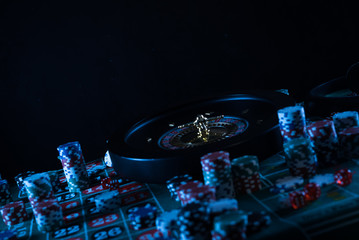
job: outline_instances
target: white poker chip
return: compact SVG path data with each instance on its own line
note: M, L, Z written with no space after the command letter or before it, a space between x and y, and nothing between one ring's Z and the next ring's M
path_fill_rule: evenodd
M333 184L335 183L334 176L333 174L329 173L325 174L319 174L315 176L308 181L311 183L315 183L319 185L321 187L327 186L328 185Z
M288 177L281 178L276 180L275 184L275 188L281 190L286 191L290 191L295 189L302 185L304 182L303 178L299 177L291 176L286 176Z
M111 167L112 167L112 161L108 150L105 154L104 159L104 163L105 161L106 166Z

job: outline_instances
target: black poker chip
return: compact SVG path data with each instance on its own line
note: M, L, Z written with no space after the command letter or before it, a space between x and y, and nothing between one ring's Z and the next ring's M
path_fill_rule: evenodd
M271 218L269 214L265 211L251 211L247 213L248 221L247 227L246 229L246 233L249 235L260 231L271 224Z

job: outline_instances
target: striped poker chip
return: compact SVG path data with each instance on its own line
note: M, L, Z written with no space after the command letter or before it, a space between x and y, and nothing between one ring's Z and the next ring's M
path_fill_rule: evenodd
M303 178L294 176L287 176L283 178L277 179L274 186L271 190L271 192L278 193L280 193L292 191L300 187L304 184L304 182Z
M114 211L116 211L121 207L122 199L121 200L120 193L116 190L112 190L114 191L110 191L102 193L96 196L94 200L96 205L97 210L98 210L101 212L106 213Z
M62 226L64 222L63 220L63 216L62 209L60 205L56 199L48 199L48 200L40 202L35 206L33 208L34 215L38 228L39 231L44 233L48 232L52 232L56 230Z
M131 226L136 230L137 230L154 226L156 223L157 211L157 207L150 204L146 204L145 206L135 207L132 208L128 210L128 215Z
M170 231L171 232L178 230L177 220L180 209L172 209L174 210L164 212L158 216L157 215L156 222L156 228L165 235Z
M306 121L304 107L302 106L290 106L278 110L277 112L279 123L280 131L284 142L285 142L292 139L300 137L305 137L307 136L306 129Z
M178 217L177 224L179 227L179 235L180 239L211 239L211 232L212 226L209 220L209 216L207 212L207 208L208 204L201 202L192 202L181 208Z
M15 229L12 229L8 230L0 231L0 239L3 240L15 240L19 239L17 237L17 233Z
M336 131L338 134L342 131L347 128L358 126L359 126L359 116L357 111L343 111L345 112L340 112L333 115L332 117Z
M249 235L260 231L264 228L269 226L270 225L272 221L270 215L265 211L251 211L247 213L248 222L246 230L246 233Z
M358 159L359 157L359 127L357 126L355 127L351 127L347 128L339 133L339 142L342 155L346 160L349 160L353 158Z
M335 183L334 176L332 173L329 173L325 174L318 174L310 179L309 180L310 183L315 183L319 185L320 187L324 187Z
M246 239L242 237L245 234L248 222L248 218L246 213L240 210L236 210L238 211L232 211L224 213L214 218L213 223L213 231L223 236L227 239Z
M2 179L0 181L0 206L3 206L11 202L12 200L12 198L9 185L7 181L8 180Z
M28 219L28 215L25 206L24 202L21 199L20 201L12 202L7 204L0 209L4 223L9 227L23 222L27 220Z
M53 193L51 182L48 173L39 173L32 175L24 179L24 183L27 193L30 202L32 206L45 199L49 199L54 197L54 191Z

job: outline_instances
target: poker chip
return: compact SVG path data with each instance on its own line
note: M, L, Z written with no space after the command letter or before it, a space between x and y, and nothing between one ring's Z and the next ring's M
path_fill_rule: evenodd
M165 235L166 234L170 231L172 232L178 230L177 220L180 209L172 209L174 210L164 212L158 216L157 215L156 222L156 228Z
M211 239L211 231L212 227L209 220L209 216L207 213L207 208L208 204L201 202L192 202L182 207L178 215L177 223L179 227L179 235L180 239Z
M247 217L248 221L246 229L247 236L260 231L264 228L269 226L270 225L272 221L270 216L268 212L264 211L251 211L247 213Z
M334 179L334 175L330 173L326 173L328 174L318 174L315 176L309 179L310 184L311 183L315 183L319 185L320 187L324 187L331 184L335 183Z
M18 239L17 236L16 230L10 230L12 229L8 230L0 231L0 240L16 240Z
M96 205L97 210L98 210L101 212L106 213L114 211L117 211L121 206L122 200L120 196L120 193L116 190L112 190L114 191L110 191L102 193L96 196L94 200Z
M283 144L283 148L286 161L289 170L292 176L299 176L304 178L308 178L312 177L316 174L317 168L317 158L314 150L311 143L310 139L301 137L300 138L296 138L286 142Z
M57 149L59 153L59 158L62 164L70 192L77 192L89 188L89 179L88 174L82 152L80 144L77 140L74 142L70 142L59 146Z
M239 195L247 193L251 193L259 190L262 188L261 183L259 172L259 162L257 156L253 155L245 155L240 157L232 159L231 165L234 188L236 195Z
M316 154L318 163L318 167L323 168L329 167L338 164L339 154L338 155L339 149L339 144L337 134L334 125L333 121L327 120L320 121L314 122L307 127L308 134L312 142L314 150Z
M49 176L51 185L54 192L57 192L61 190L61 184L59 179L59 175L58 171L48 171L47 173Z
M232 177L231 165L229 153L224 151L219 151L215 152L211 152L201 157L201 161L204 183L209 186L215 187L215 193L216 199L225 198L233 198L235 195Z
M28 172L21 173L16 176L14 177L16 178L14 178L18 186L19 190L19 196L24 197L22 196L26 197L27 191L26 193L26 189L23 182L25 178L26 178L31 175L32 175L36 173L33 171L26 171Z
M3 206L11 202L12 201L12 197L10 192L10 188L8 183L7 180L3 179L0 179L0 206Z
M108 167L112 168L113 165L112 162L109 152L110 151L106 151L104 158L105 165Z
M358 159L359 157L359 126L355 126L357 127L351 127L347 128L340 132L339 132L338 136L340 145L340 148L342 153L342 157L348 160L355 158L353 159Z
M156 223L157 211L157 207L150 204L146 204L145 206L135 207L134 207L128 210L129 214L128 215L130 223L134 230L138 230L154 226Z
M288 141L295 138L302 137L307 137L306 128L306 121L304 107L302 106L290 106L278 110L277 112L279 123L280 131L284 142Z
M359 116L357 111L346 111L342 112L339 112L334 114L332 117L336 131L339 135L339 133L347 128L358 126L359 126Z
M202 182L195 180L194 181L190 181L177 187L176 190L177 195L180 201L182 206L184 206L189 203L196 201L201 201L208 202L213 201L216 199L215 192L216 191L215 187L211 186L205 185L204 186Z
M177 187L190 181L192 181L192 177L190 175L186 174L182 175L176 176L166 181L167 187L171 195L171 198L177 201L181 201L179 199L176 191Z
M291 176L286 176L286 177L278 179L275 181L275 185L272 187L270 191L274 193L280 193L292 191L302 186L304 182L303 178L299 177Z
M50 178L48 173L37 173L25 178L23 182L25 186L27 192L28 198L33 208L37 203L38 203L46 199L49 199L54 198L54 192L53 192L51 183Z
M28 215L25 206L24 202L21 199L20 201L12 202L7 204L0 209L4 223L9 227L23 222L27 220L28 219Z
M230 198L225 198L210 202L208 204L207 210L209 215L212 220L214 219L214 217L218 216L226 212L231 211L237 211L238 209L238 202L236 199Z
M48 232L52 232L56 230L62 226L64 222L63 223L63 218L62 209L60 205L56 199L48 199L48 200L37 203L33 208L34 215L37 225L39 231L44 233Z
M240 210L236 211L233 211L224 213L214 218L213 223L213 232L217 233L224 237L226 239L246 239L246 230L248 222L248 218L247 214Z

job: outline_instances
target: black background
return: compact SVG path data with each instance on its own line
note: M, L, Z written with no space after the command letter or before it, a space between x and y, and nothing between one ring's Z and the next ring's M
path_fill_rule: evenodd
M57 156L57 146L70 141L80 141L87 161L103 156L105 152L105 141L117 128L127 128L135 122L150 114L192 99L246 89L275 89L286 88L299 101L303 100L310 89L318 84L345 74L348 67L359 60L359 42L357 8L341 1L331 5L325 1L314 1L308 5L300 1L237 1L233 3L226 1L125 1L71 1L0 1L0 116L1 162L0 172L4 177L11 178L17 174L28 170L45 171L62 168Z

